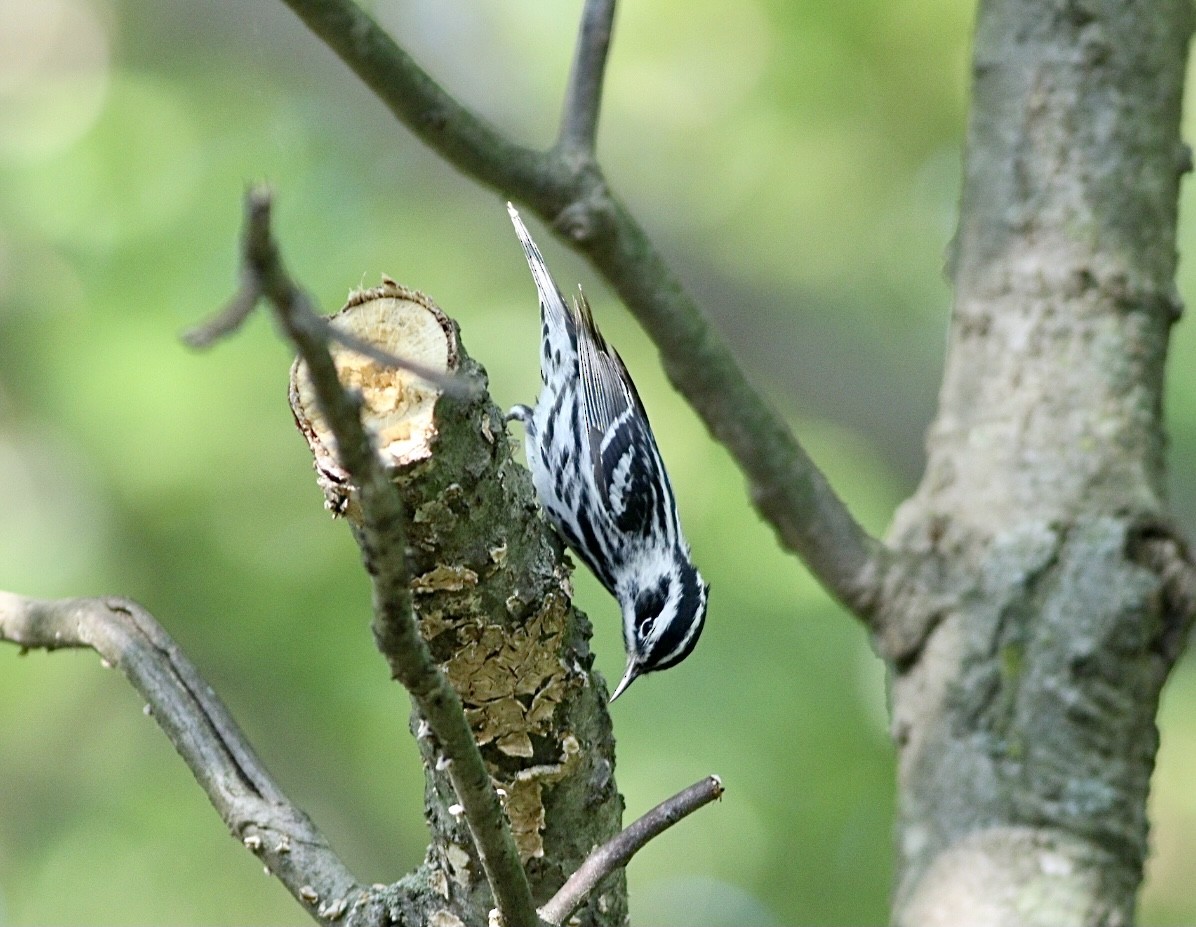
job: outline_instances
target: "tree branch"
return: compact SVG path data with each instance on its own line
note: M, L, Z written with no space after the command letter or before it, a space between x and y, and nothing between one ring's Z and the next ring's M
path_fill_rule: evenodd
M407 689L438 740L503 923L511 927L535 927L539 920L512 834L464 712L460 698L434 660L416 624L412 610L410 582L406 563L403 502L396 487L392 484L360 419L360 402L343 388L329 350L326 334L307 294L287 275L270 229L271 197L260 188L246 194L243 288L230 305L235 312L264 298L271 304L281 325L307 365L320 409L334 435L340 464L359 489L362 512L361 542L373 585L375 639L390 666L393 677ZM224 326L217 320L204 328L219 330Z
M721 780L716 776L709 776L653 808L613 838L594 850L554 896L540 910L540 916L550 925L562 925L599 882L613 871L627 865L633 855L659 834L700 808L721 797L724 791Z
M862 529L798 442L782 417L748 382L726 345L703 317L636 221L610 190L593 158L579 159L563 146L545 153L519 146L446 93L351 0L285 0L288 6L365 82L404 125L463 173L534 210L552 226L557 235L588 258L636 316L658 348L666 374L715 436L730 452L749 481L753 505L774 528L782 545L798 554L829 592L861 617L871 618L889 551ZM586 9L562 135L578 132L596 118L605 48L602 41L602 18L614 11L610 0L592 0Z
M328 918L346 916L347 922L357 922L369 898L309 818L285 796L266 771L223 704L159 623L137 603L121 598L85 598L42 601L0 591L0 639L27 649L92 648L106 663L119 669L146 700L148 711L169 738L229 828L311 913Z
M796 553L827 590L862 618L871 616L886 564L887 549L864 531L780 415L765 398L750 385L729 349L698 309L629 211L611 195L603 201L586 205L592 216L583 224L602 229L579 245L633 312L658 348L666 374L702 419L714 437L728 449L748 481L752 502L785 547Z
M327 46L335 52L408 129L466 174L476 177L495 189L526 189L544 184L544 176L555 168L552 159L540 152L513 143L489 123L460 104L414 61L367 13L351 0L284 0L291 9Z
M611 39L616 0L586 0L566 95L558 144L562 150L583 152L592 156L596 146L596 138L606 62Z

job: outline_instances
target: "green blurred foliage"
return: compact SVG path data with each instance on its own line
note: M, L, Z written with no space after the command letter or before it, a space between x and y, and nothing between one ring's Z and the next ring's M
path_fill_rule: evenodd
M467 347L488 367L497 402L529 401L537 389L535 300L499 197L459 177L415 142L281 4L41 0L0 5L0 486L0 588L43 596L125 593L148 605L207 674L291 796L314 816L362 880L393 880L423 857L422 779L407 729L408 702L372 648L367 587L346 529L327 518L284 398L289 355L262 318L208 354L185 351L177 333L218 308L235 288L240 191L262 178L278 189L277 227L290 266L330 311L349 289L385 273L431 294L461 322ZM612 179L869 530L880 532L917 475L942 349L949 294L939 271L953 223L966 104L970 5L944 0L817 2L661 0L620 10L599 147ZM662 377L651 346L590 270L540 232L562 285L582 280L649 404L697 557L715 592L704 643L683 667L639 683L613 710L629 818L709 771L723 776L728 796L648 847L630 867L633 918L640 924L882 923L890 884L894 772L886 731L883 675L860 628L834 605L751 512L736 469ZM25 655L0 647L0 923L305 923L306 917L229 835L126 683L89 654ZM552 140L579 2L374 2L372 10L445 85L501 126L536 145ZM1195 850L1196 676L1189 660L1165 696L1144 923L1196 921L1187 863ZM1169 397L1175 503L1191 525L1196 487L1184 464L1196 454L1195 341L1184 324L1175 336ZM576 594L594 619L599 666L609 675L623 666L615 605L582 570ZM1196 244L1185 222L1181 252ZM1180 289L1194 292L1189 263Z

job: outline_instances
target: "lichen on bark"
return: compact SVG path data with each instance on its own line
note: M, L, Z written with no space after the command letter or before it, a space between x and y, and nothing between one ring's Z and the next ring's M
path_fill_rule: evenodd
M1193 12L1187 0L1160 0L1143 8L1110 0L981 0L975 29L973 109L967 147L960 224L950 260L955 296L939 412L928 433L928 464L917 493L900 508L888 538L899 556L878 620L878 648L889 664L894 738L899 750L898 876L893 915L897 923L1122 924L1131 922L1147 849L1146 799L1158 741L1154 720L1159 694L1191 619L1191 603L1169 592L1173 572L1192 570L1185 541L1167 520L1162 389L1169 330L1181 309L1174 285L1177 188L1185 166L1179 135L1180 96Z
M527 471L514 460L502 415L483 389L466 396L439 395L424 405L417 378L402 371L389 371L383 390L364 396L363 421L371 422L370 401L383 403L389 433L404 444L401 455L379 448L404 499L413 607L424 638L459 695L508 818L537 903L545 902L594 847L618 832L623 805L614 780L613 740L602 678L594 674L588 619L572 606L569 569L558 539L542 518ZM419 885L427 904L424 916L459 917L467 923L485 923L493 902L431 731L415 711L410 722L425 766L425 808L432 838L424 867L405 881ZM457 326L427 297L385 280L382 286L352 296L342 313L369 313L371 327L380 309L431 314L443 331L449 350L433 349L432 355L447 358L446 369L467 381L485 384L485 370L464 351ZM331 510L355 521L354 490L306 417L301 403L303 370L296 366L291 393L301 429L312 444L317 471ZM576 914L580 925L615 925L626 920L625 879L619 871ZM392 413L407 402L420 422L413 428L396 422ZM363 360L339 349L338 358L361 381ZM405 358L403 340L380 345ZM412 441L412 436L425 435L425 446Z

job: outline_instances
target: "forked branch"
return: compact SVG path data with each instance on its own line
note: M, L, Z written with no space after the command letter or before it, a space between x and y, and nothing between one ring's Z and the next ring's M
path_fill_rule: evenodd
M636 316L656 345L669 379L731 453L748 480L754 506L774 528L782 544L799 555L828 591L863 618L871 618L886 564L888 550L861 527L798 442L783 418L749 383L724 342L704 318L637 222L608 186L592 154L614 3L610 0L587 1L565 107L560 144L545 152L518 145L446 92L352 0L285 0L288 6L361 78L408 128L459 170L502 194L529 204L569 245L584 253Z

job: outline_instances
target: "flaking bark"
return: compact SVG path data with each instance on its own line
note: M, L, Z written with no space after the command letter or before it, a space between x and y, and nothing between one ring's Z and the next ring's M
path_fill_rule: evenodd
M537 903L545 903L594 847L617 833L623 804L613 778L613 742L603 683L592 672L588 620L570 604L571 589L558 541L541 517L527 471L513 462L502 416L483 390L469 399L439 395L425 430L427 447L405 446L402 461L390 458L391 474L407 505L408 562L414 606L425 639L461 698L494 783L499 788ZM427 919L442 911L467 923L486 923L492 901L434 739L417 712L411 718L426 773L425 811L433 837L425 865L404 882L406 904L422 898ZM424 301L442 322L454 373L484 383L485 373L461 348L457 326L425 298L388 281L382 287L352 297L346 311L393 298ZM610 876L575 915L582 926L623 924L627 916L625 880L621 871ZM316 463L331 508L354 519L353 493L315 443ZM317 430L299 408L296 415L310 442ZM291 392L294 401L302 375L297 369ZM402 354L403 345L391 343L385 347Z

